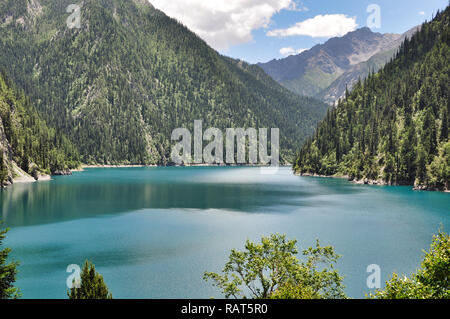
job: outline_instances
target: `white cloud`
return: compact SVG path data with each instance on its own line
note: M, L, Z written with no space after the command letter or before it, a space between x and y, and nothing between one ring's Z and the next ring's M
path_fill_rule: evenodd
M327 38L330 37L342 36L351 31L353 31L358 27L355 17L349 17L343 14L333 14L331 15L318 15L313 18L300 22L286 29L279 29L267 32L267 36L278 37L284 37L300 35L309 36L314 38L321 37Z
M284 56L287 56L299 54L309 49L297 49L297 50L292 47L284 47L279 50L280 54Z
M423 11L418 12L419 15L423 15L427 14Z
M304 11L308 9L300 2L295 0L150 0L153 6L159 9L168 15L180 21L203 39L214 48L218 50L226 50L231 46L249 42L253 40L252 33L255 30L269 27L271 19L274 15L282 10L287 10Z

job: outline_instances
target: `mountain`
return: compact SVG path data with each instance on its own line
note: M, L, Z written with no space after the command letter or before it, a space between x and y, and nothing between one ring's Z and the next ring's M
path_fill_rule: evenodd
M450 6L443 12L439 12L432 22L423 24L419 31L403 42L396 57L377 73L370 76L362 82L357 83L355 87L335 109L329 111L323 121L319 124L315 134L301 150L294 164L295 172L301 174L337 175L348 176L350 180L397 185L414 185L420 189L450 189L450 150L449 129L450 109L449 98L450 70Z
M392 58L401 43L410 32L403 35L374 33L369 28L365 27L349 33L342 37L332 38L323 44L317 45L312 48L297 55L278 60L273 60L267 63L258 64L272 77L287 88L296 93L302 95L320 98L331 104L344 93L347 83L351 87L358 79L367 76L371 68L377 70Z
M394 57L403 41L407 38L411 38L412 35L419 30L419 27L414 27L403 34L397 39L391 42L382 50L374 55L368 60L352 66L341 75L326 88L314 96L316 98L322 100L328 104L335 105L339 99L344 97L346 90L350 90L351 91L359 79L364 79L371 73L377 72Z
M5 0L0 3L0 67L4 69L35 103L40 114L52 126L64 132L79 150L83 163L114 164L165 164L170 161L171 133L176 128L185 127L193 131L193 120L203 120L203 127L216 127L222 130L228 127L280 128L280 141L283 158L287 159L313 131L316 124L326 113L327 105L312 98L300 97L290 92L269 77L258 67L221 56L187 28L156 9L145 0L84 0L81 7L80 28L68 28L66 21L70 15L66 10L73 0Z
M0 73L0 186L11 183L17 179L39 179L49 174L61 174L68 170L79 166L79 156L77 150L63 134L47 126L38 114L36 109L22 91L17 89L4 73Z

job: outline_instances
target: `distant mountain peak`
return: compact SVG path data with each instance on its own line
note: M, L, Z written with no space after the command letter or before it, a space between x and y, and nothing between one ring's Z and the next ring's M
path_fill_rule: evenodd
M449 133L448 82L450 50L448 45L450 16L450 6L442 13L438 13L432 22L424 23L409 41L405 41L400 51L395 45L392 53L377 58L390 60L388 65L376 75L371 75L363 81L335 107L319 125L314 136L301 150L294 165L294 170L299 174L338 176L347 176L351 180L380 185L412 185L419 190L450 190L450 177L444 172L448 162ZM409 38L414 29L402 35L395 44L401 43L405 38ZM347 73L349 81L360 72L354 68L354 74ZM365 66L376 65L375 56ZM344 85L347 81L338 81ZM363 70L365 65L358 65Z
M391 49L399 45L398 40L403 35L397 34L384 34L373 32L369 27L362 27L348 33L342 37L335 37L328 40L325 43L316 45L312 48L297 55L278 60L274 60L267 63L259 64L267 73L280 83L295 93L308 96L315 96L328 87L343 74L357 65L368 60L377 54Z
M372 31L369 27L366 26L364 27L359 28L354 31L348 33L347 35L352 34L359 34L357 35L362 34L360 35L369 34L376 34L376 33Z

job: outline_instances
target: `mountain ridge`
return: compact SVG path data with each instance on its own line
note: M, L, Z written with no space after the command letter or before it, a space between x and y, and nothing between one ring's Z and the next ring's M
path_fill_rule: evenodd
M237 62L220 55L184 26L142 0L111 1L101 0L84 0L81 9L81 29L69 29L66 25L68 0L8 0L0 4L0 21L11 20L0 27L0 47L3 53L0 57L0 64L36 103L37 109L51 125L63 131L78 148L85 163L112 164L170 164L170 138L172 130L179 127L192 128L194 120L204 120L204 125L222 129L229 127L278 127L282 129L280 141L284 157L291 156L325 113L327 106L318 100L295 95L274 81L263 72L247 65L243 68L237 66Z
M312 48L298 55L290 56L286 58L258 64L270 75L281 84L292 91L298 94L315 97L324 101L329 104L333 104L337 100L342 97L347 85L350 90L360 77L365 79L372 67L375 72L393 56L405 37L410 35L412 29L401 35L390 33L383 34L372 32L367 26L348 33L342 37L331 38L322 44L317 44Z
M346 90L350 90L351 91L359 79L363 80L371 73L377 72L387 63L392 60L400 47L401 43L407 38L409 38L420 29L420 25L412 28L403 34L397 39L390 43L391 44L372 56L367 60L354 65L337 78L330 86L316 94L314 97L319 99L330 105L336 105L338 100L344 97Z

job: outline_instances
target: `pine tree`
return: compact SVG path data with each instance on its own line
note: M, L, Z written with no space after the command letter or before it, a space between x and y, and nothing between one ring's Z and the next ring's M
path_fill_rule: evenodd
M4 151L0 150L0 187L2 187L3 183L6 179L8 175L7 167L6 166L4 162L4 157L3 152Z
M21 169L27 173L28 173L29 169L30 161L28 155L25 153L22 158L20 166L21 166Z
M87 260L86 259L81 275L81 283L80 288L71 288L68 292L69 299L112 299L112 295L109 291L105 283L103 278L100 274L96 272L94 264Z
M6 249L0 250L0 299L15 299L20 297L20 293L18 288L14 287L14 284L16 280L18 262L13 262L7 263L8 256L12 250L8 248L4 248ZM0 248L4 240L9 229L4 230L0 230Z
M448 137L449 136L448 123L447 110L444 110L443 113L443 117L442 121L440 137L440 141L445 141Z

